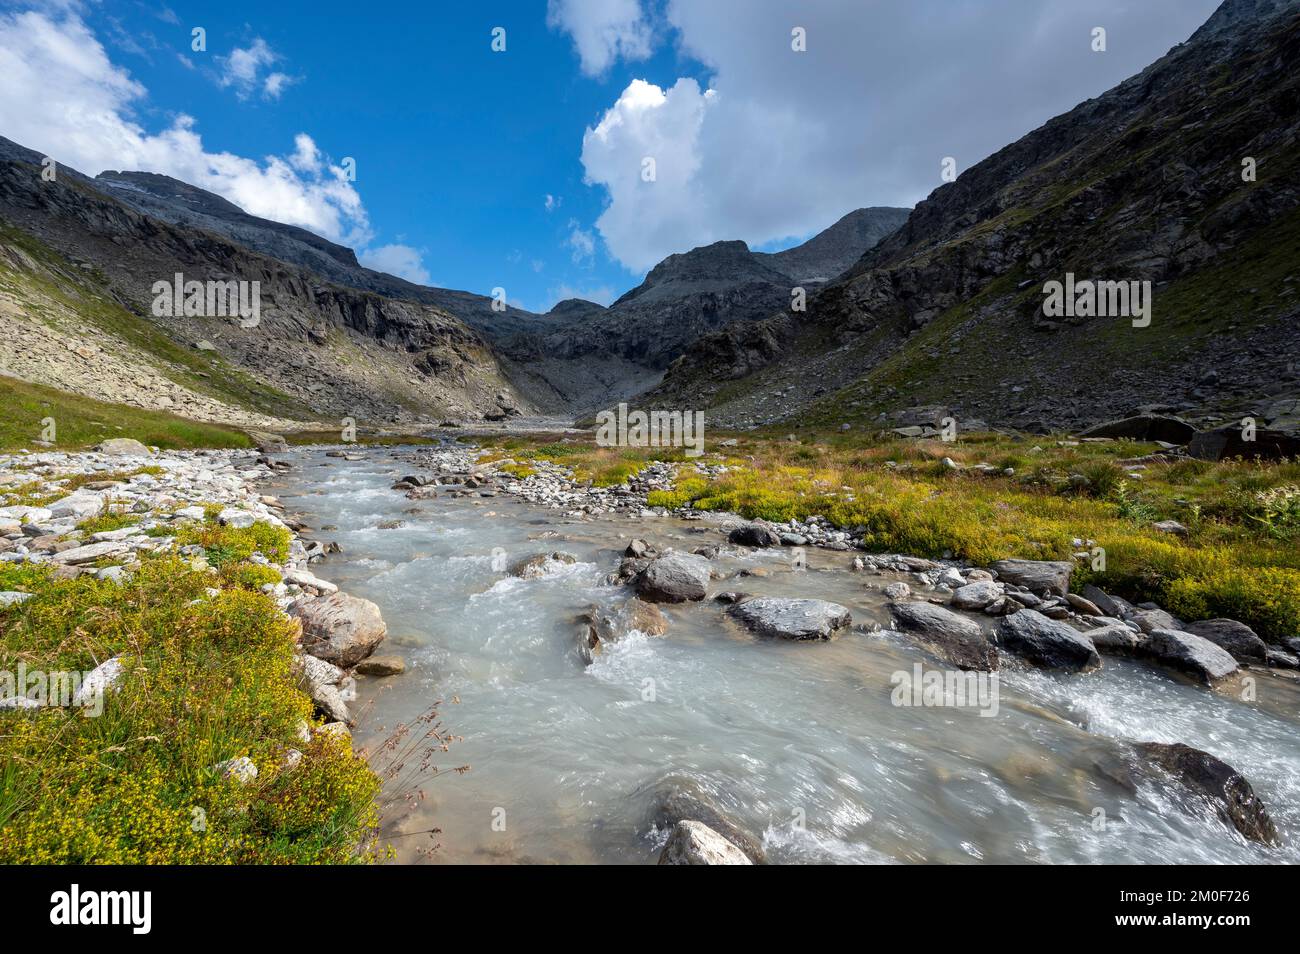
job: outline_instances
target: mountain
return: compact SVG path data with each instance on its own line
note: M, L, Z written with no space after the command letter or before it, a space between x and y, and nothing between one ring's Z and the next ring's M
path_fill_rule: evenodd
M12 376L78 391L103 400L178 411L200 419L240 421L326 421L339 427L343 418L382 423L412 423L443 418L496 418L528 409L509 384L487 340L454 315L417 297L396 297L337 281L355 267L352 252L301 229L249 216L225 200L168 178L117 172L95 180L60 164L54 181L43 181L40 154L0 139L0 274L6 342L0 369ZM261 311L255 327L222 317L155 316L156 282L172 282L178 272L189 282L259 282Z
M301 265L329 281L393 298L429 304L450 313L490 338L525 331L541 322L541 317L510 305L501 311L494 310L492 298L467 292L416 284L392 275L362 266L351 249L335 244L302 228L253 216L219 196L167 176L152 173L105 171L97 176L94 184L124 203L149 216L179 226L195 227L221 235L247 248L291 264Z
M897 230L907 220L910 209L878 207L858 209L847 214L831 226L799 246L778 253L755 253L755 257L766 262L795 281L810 284L825 284L837 277L857 262L865 250L873 248L880 240Z
M554 326L511 336L497 344L518 379L532 374L533 380L523 387L531 401L543 407L580 413L616 402L657 383L662 372L696 340L733 322L753 322L791 306L793 288L801 285L809 295L842 270L906 219L908 209L873 208L854 211L800 246L778 253L753 253L743 241L722 241L669 256L649 271L644 280L605 309L558 307L550 313L560 319Z
M1029 133L930 193L899 227L811 299L806 313L733 324L696 342L642 402L711 409L712 421L745 426L789 418L820 422L876 420L916 405L944 405L957 416L1036 430L1059 429L1155 407L1212 421L1251 415L1270 420L1298 394L1295 355L1300 353L1300 69L1300 0L1227 0L1195 34L1144 71ZM1138 328L1129 316L1046 315L1045 291L1068 276L1083 280L1151 283L1151 324Z

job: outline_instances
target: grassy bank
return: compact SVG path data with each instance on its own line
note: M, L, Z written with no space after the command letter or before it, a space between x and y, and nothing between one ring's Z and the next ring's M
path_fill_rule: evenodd
M1128 470L1123 462L1158 451L1158 446L1127 441L1073 442L1063 436L1023 438L994 434L967 435L957 442L919 441L858 432L801 431L794 442L777 433L713 435L704 463L727 465L727 471L709 479L682 467L674 491L651 493L651 505L735 512L749 518L782 521L819 515L841 528L860 532L870 549L967 560L984 565L1001 558L1068 559L1080 549L1075 540L1091 540L1105 551L1104 570L1081 561L1077 581L1091 581L1133 600L1152 600L1186 620L1223 616L1245 621L1267 639L1300 636L1300 463L1200 462L1148 463L1143 470ZM590 441L515 438L494 442L488 457L510 457L523 474L530 460L550 460L569 466L587 480L617 483L641 461L685 459L679 449L598 448ZM1187 529L1186 538L1161 531L1154 524L1175 519ZM718 441L729 436L736 444L720 448ZM989 473L972 467L991 464Z
M22 449L40 450L32 441L42 438L44 419L53 418L56 428L54 446L58 449L82 449L113 437L132 437L148 445L171 449L252 447L252 440L243 432L231 427L193 421L168 413L103 402L45 386L0 376L0 405L5 409L0 416L0 452Z
M174 555L150 557L125 582L57 578L46 567L0 564L0 589L33 593L32 599L0 610L0 672L84 672L117 655L125 662L119 689L104 694L102 714L88 718L80 707L0 713L0 863L332 863L359 860L373 833L380 780L343 738L316 731L304 742L302 727L314 724L312 703L298 687L293 669L297 628L258 587L279 580L274 569L248 561L254 552L282 560L289 544L288 531L262 523L246 529L221 528L212 520L183 526L176 541L203 547L206 558L197 566ZM246 755L260 771L247 785L225 777L214 765Z

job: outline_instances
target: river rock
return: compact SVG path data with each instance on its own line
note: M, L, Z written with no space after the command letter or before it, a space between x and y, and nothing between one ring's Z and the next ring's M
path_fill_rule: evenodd
M1122 598L1109 595L1093 584L1089 583L1084 586L1080 595L1096 606L1104 615L1121 619L1125 618L1135 609L1132 605Z
M309 572L301 569L288 569L283 574L283 578L286 583L294 584L300 587L314 589L325 595L330 595L338 592L338 587L331 582L320 579Z
M112 456L139 456L146 457L151 455L150 449L138 440L127 438L111 438L100 443L94 449L100 453Z
M1217 618L1190 623L1183 627L1184 631L1207 639L1225 650L1239 661L1258 662L1266 661L1268 654L1268 648L1265 642L1247 625L1231 619Z
M1037 667L1087 673L1100 667L1101 661L1096 648L1090 640L1073 628L1031 609L1023 609L1000 620L998 631L999 644L1014 651Z
M657 864L664 865L749 865L754 864L739 848L702 822L685 820L675 824Z
M961 670L994 671L998 669L998 652L976 622L943 607L923 602L894 602L890 608L899 626L941 659Z
M386 635L386 627L379 609L373 602L341 593L336 593L329 596L299 599L290 605L289 612L303 622L303 648L312 655L343 667L353 666L371 654Z
M1275 846L1279 840L1276 828L1264 805L1246 779L1231 766L1210 754L1180 743L1174 744L1149 742L1134 744L1138 757L1147 765L1157 766L1189 791L1207 801L1219 817L1248 840Z
M1163 664L1187 673L1203 683L1210 685L1229 676L1238 671L1238 664L1231 654L1206 638L1188 632L1171 629L1156 629L1148 634L1145 652Z
M639 596L651 602L680 602L700 600L705 597L711 576L711 567L709 561L701 557L674 551L655 558L635 577L635 587Z
M780 534L760 524L750 524L732 530L728 536L728 542L734 544L760 548L779 546L781 542Z
M976 610L981 610L1003 596L1004 588L1002 584L992 581L977 581L963 585L954 591L951 601L952 606L959 609Z
M852 624L852 616L848 609L838 604L822 600L757 597L728 607L727 614L760 635L798 640L817 639L830 640Z
M1002 582L1022 586L1037 594L1048 593L1062 597L1068 592L1070 579L1074 569L1074 564L1067 561L1037 561L1018 559L995 561L993 568Z
M1121 623L1114 623L1084 631L1082 635L1089 640L1099 652L1123 655L1136 654L1142 647L1147 639L1144 635Z
M561 551L555 551L548 553L540 553L515 561L508 569L509 575L527 580L540 578L545 574L549 564L573 564L577 562L575 556Z
M716 806L694 781L682 778L667 780L656 793L648 823L650 827L663 831L670 831L681 821L695 821L703 823L740 849L755 864L767 864L767 858L761 842L740 828Z
M1162 609L1134 609L1128 614L1128 619L1137 624L1142 631L1148 634L1157 629L1182 630L1183 623Z
M603 609L594 605L579 616L579 654L585 663L590 664L601 651L604 645L635 631L651 636L662 636L668 631L668 620L655 605L634 597L615 609Z
M359 674L372 677L384 677L402 674L406 668L405 660L395 655L374 655L358 663L355 671Z

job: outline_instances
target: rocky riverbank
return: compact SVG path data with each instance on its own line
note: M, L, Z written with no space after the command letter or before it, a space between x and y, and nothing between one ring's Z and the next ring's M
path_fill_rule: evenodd
M351 757L349 701L355 697L354 669L385 639L386 627L376 604L340 593L335 585L317 578L311 569L332 547L299 537L281 502L261 489L263 484L289 466L257 452L215 450L191 452L161 451L121 438L84 453L41 452L0 456L0 572L8 586L0 586L0 607L11 608L0 621L5 669L18 662L28 671L56 667L56 658L81 655L56 646L50 659L41 659L40 645L59 624L50 612L108 614L119 601L129 605L163 565L186 577L176 588L199 585L200 604L212 603L210 616L200 606L193 625L210 626L230 600L261 621L246 623L246 639L255 640L258 626L266 628L274 657L258 656L262 683L281 683L311 698L309 706L281 696L276 703L316 718L299 718L290 745L256 726L272 716L268 711L249 712L247 730L254 739L211 765L211 771L250 791L276 787L285 772L319 753L322 763L302 770L303 784L337 758L347 772L370 772ZM75 703L84 703L91 693L127 698L140 689L141 673L177 663L175 651L161 664L132 642L169 639L173 632L134 634L123 649L105 660L94 650ZM69 703L24 686L9 687L0 707L39 715ZM338 795L322 799L317 810L329 814L339 809ZM198 707L206 701L197 697L181 704ZM174 745L183 748L195 740L179 737ZM243 602L260 597L272 606ZM163 671L161 678L188 677ZM282 632L293 646L277 641Z
M577 651L588 663L612 642L635 632L656 636L670 633L670 623L657 607L712 601L737 625L764 638L825 641L856 630L870 634L876 626L855 625L850 607L825 600L754 596L744 591L744 576L725 573L718 558L729 552L784 549L792 567L798 567L805 547L854 552L842 568L888 598L893 630L952 673L996 673L1003 669L1059 672L1063 678L1105 678L1106 656L1137 660L1222 693L1245 695L1243 678L1251 673L1294 681L1300 668L1300 640L1269 644L1243 623L1228 619L1181 620L1154 603L1133 603L1090 584L1070 587L1078 567L1087 564L1094 541L1075 539L1075 560L1000 560L980 567L961 561L867 552L863 532L837 528L822 516L779 523L648 505L648 494L672 488L681 476L714 477L724 465L653 462L618 486L595 487L576 479L568 467L543 461L480 460L479 452L461 445L421 450L407 458L416 469L393 486L411 498L513 495L559 512L564 518L593 519L608 514L647 518L674 516L706 521L722 538L685 551L656 547L653 523L627 549L608 581L630 589L624 604L612 611L593 608L578 620ZM1112 769L1134 786L1156 778L1171 786L1192 812L1205 804L1244 838L1272 845L1279 837L1267 812L1242 775L1209 754L1180 744L1133 743L1128 762ZM662 863L755 863L752 857L700 817L700 811L668 820ZM505 572L528 579L574 558L559 550L516 561Z

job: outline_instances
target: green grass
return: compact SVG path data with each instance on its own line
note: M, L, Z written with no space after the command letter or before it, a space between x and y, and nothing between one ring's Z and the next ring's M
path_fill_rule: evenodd
M0 404L5 408L0 417L0 451L11 451L23 448L39 450L32 442L41 438L46 418L53 418L56 425L55 447L62 449L83 449L113 437L131 437L147 445L170 449L252 447L252 441L243 431L221 425L196 422L167 413L107 403L44 386L0 376Z
M1061 436L1024 438L993 434L964 435L958 442L918 441L862 432L805 430L794 443L784 439L788 424L780 432L735 434L737 445L701 460L727 464L729 472L708 480L690 467L680 469L675 489L650 493L650 505L724 511L779 522L821 515L837 527L861 533L869 549L930 557L954 557L985 565L1002 558L1072 559L1076 539L1094 541L1107 552L1105 569L1097 572L1081 561L1077 581L1093 580L1130 599L1155 601L1188 620L1223 615L1245 622L1269 640L1300 635L1300 462L1269 464L1243 461L1152 463L1135 478L1122 461L1155 452L1158 446L1127 441L1072 442ZM563 461L577 473L624 464L628 458L654 459L654 449L623 452L573 440L564 445ZM519 461L548 450L515 438L508 455ZM1153 522L1176 519L1190 530L1186 541L1158 531ZM966 469L951 471L939 461L948 456ZM977 462L995 465L993 475L972 469Z
M0 585L19 585L35 597L0 612L0 671L81 672L119 654L127 666L119 691L106 693L101 714L88 718L82 709L48 707L35 713L0 712L0 863L279 863L344 863L364 859L374 836L380 780L345 741L317 732L309 743L299 740L299 726L312 720L312 702L298 689L292 667L297 631L272 600L251 587L275 571L246 564L241 571L197 572L175 557L148 558L129 580L119 583L85 577L65 581L26 568L0 567ZM245 755L260 769L256 779L244 786L222 777L214 765ZM302 750L302 761L294 768L284 759L290 748Z

